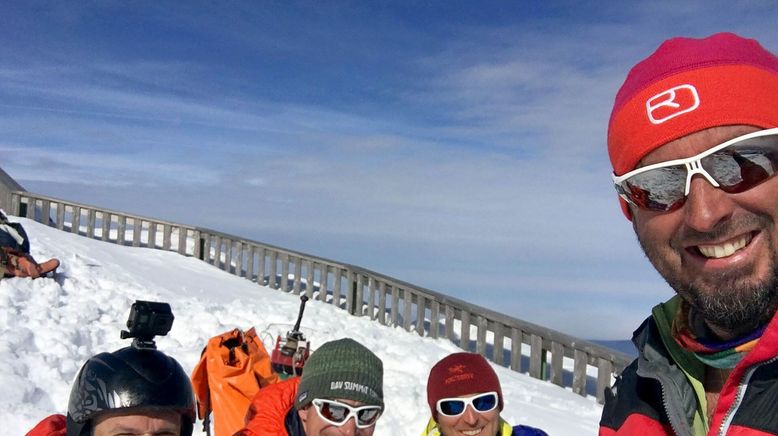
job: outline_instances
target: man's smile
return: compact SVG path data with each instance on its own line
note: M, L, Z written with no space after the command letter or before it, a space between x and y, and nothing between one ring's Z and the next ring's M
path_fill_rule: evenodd
M697 251L703 256L707 258L719 259L731 256L748 245L754 236L750 233L746 233L727 241L715 244L702 244L696 246Z

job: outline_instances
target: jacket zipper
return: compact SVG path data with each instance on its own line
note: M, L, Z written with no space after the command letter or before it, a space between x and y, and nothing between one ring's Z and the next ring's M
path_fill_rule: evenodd
M667 393L668 389L678 388L678 386L671 378L661 375L661 372L654 368L648 369L644 366L642 372L640 369L640 361L638 367L639 365L638 373L642 373L641 377L650 378L656 380L659 384L661 392L662 407L668 419L668 422L674 434L680 436L684 436L686 433L681 432L679 426L684 427L682 422L678 422L672 418L687 419L688 421L688 417L679 417L677 413L671 413L671 410ZM648 362L645 358L644 361ZM693 428L690 428L693 432Z
M661 389L662 399L662 403L664 410L665 414L668 418L668 422L675 435L680 435L680 434L674 423L672 419L670 419L669 407L667 402L667 398L665 384L659 379L659 384Z
M728 410L718 432L718 436L724 436L729 428L732 420L740 405L743 399L751 378L755 371L762 366L768 364L772 363L778 360L778 355L768 360L761 362L750 367L740 381L738 385L736 396L732 404Z
M662 406L666 416L667 416L670 427L675 435L679 436L683 436L687 433L680 431L682 428L690 430L692 434L694 433L693 428L688 426L688 417L684 416L680 416L676 413L671 413L671 410L669 402L668 389L678 389L679 387L672 379L662 376L658 373L650 374L644 373L643 377L652 378L658 381L661 389ZM682 419L681 423L676 419ZM687 423L686 427L682 424Z

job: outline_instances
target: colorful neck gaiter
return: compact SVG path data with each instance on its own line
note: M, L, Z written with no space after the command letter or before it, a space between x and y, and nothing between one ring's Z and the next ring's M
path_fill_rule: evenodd
M696 356L698 360L709 366L720 369L733 369L743 357L756 346L766 327L765 325L748 334L732 340L722 341L716 338L704 324L701 318L695 315L692 309L686 302L682 302L679 306L678 312L672 324L672 335L679 345Z

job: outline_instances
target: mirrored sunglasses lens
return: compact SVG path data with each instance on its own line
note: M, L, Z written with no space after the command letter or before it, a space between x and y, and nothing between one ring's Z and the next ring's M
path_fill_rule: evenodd
M635 204L639 207L647 210L668 211L681 205L685 196L685 189L687 173L684 166L674 166L650 170L636 175L624 181L621 186L621 192Z
M497 394L486 394L473 399L473 405L475 409L482 412L489 411L496 407L497 403Z
M374 424L377 420L380 414L380 408L371 408L369 409L364 409L360 410L357 414L358 424L361 426L368 426Z
M327 419L334 422L339 423L343 422L348 416L349 410L344 406L331 403L321 403L319 410L322 416Z
M731 193L738 193L752 188L773 176L778 168L778 143L765 145L753 144L741 144L728 148L703 159L702 165L721 186L724 191Z
M451 416L459 415L464 412L465 406L465 402L462 400L448 400L440 403L440 410L443 414Z

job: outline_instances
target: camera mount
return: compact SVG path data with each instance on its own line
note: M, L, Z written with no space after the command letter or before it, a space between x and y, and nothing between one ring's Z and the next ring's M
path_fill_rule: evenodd
M139 349L156 349L156 345L154 339L155 336L165 336L170 330L174 320L174 316L168 303L137 300L132 305L127 323L128 330L121 330L121 339L134 338L132 346Z

